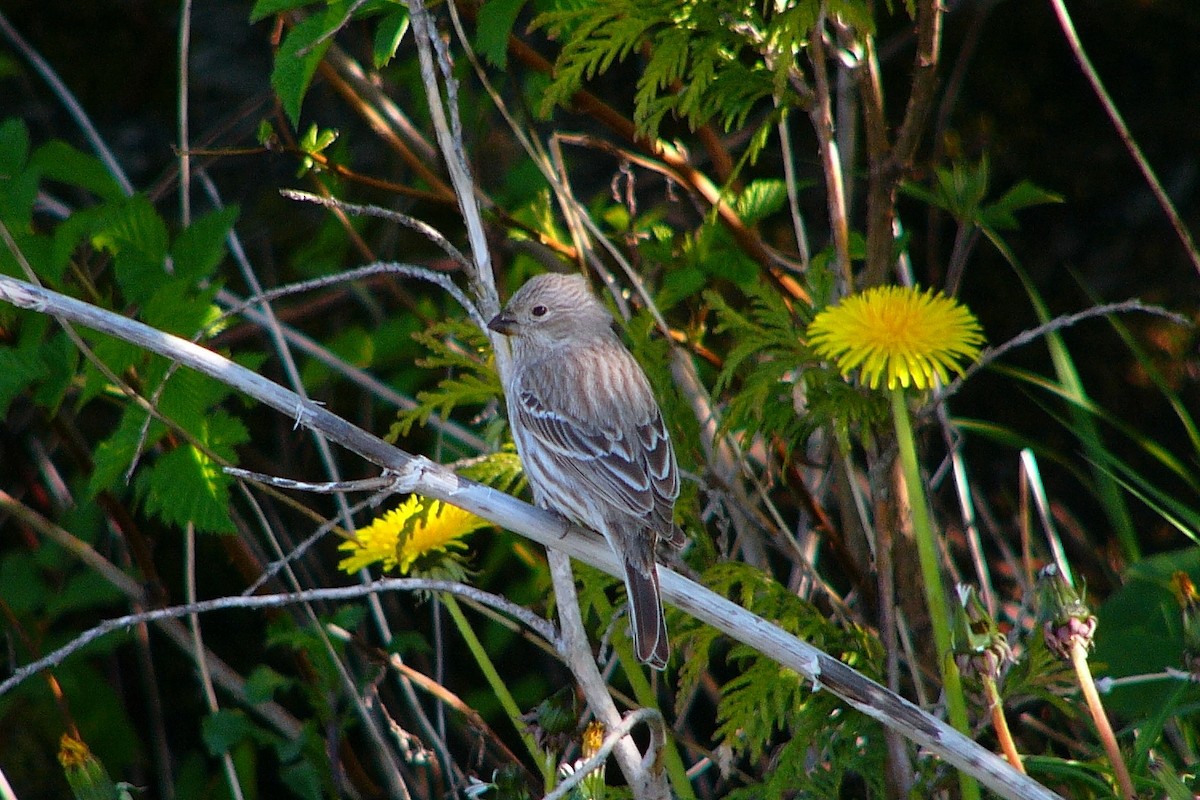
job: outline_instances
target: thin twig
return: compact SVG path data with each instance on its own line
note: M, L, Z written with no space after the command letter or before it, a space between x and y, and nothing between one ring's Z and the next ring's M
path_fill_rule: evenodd
M455 581L406 578L392 578L346 587L329 587L277 594L248 596L235 595L149 610L106 620L89 629L56 650L17 669L0 684L0 697L41 671L59 666L65 659L88 645L109 635L136 625L230 609L257 610L324 601L345 601L365 598L373 594L395 591L418 592L446 592L462 595L499 610L517 619L539 634L552 640L555 634L551 624L523 607L498 596Z
M1050 333L1070 327L1085 320L1117 313L1145 313L1164 318L1183 326L1190 327L1194 324L1183 315L1155 305L1147 304L1137 298L1124 301L1096 306L1071 314L1060 316L1018 334L999 346L985 350L976 362L943 390L936 395L936 401L941 402L959 391L965 382L981 370L1012 350L1030 343Z
M110 173L124 194L131 196L134 192L134 188L115 156L104 141L77 99L53 69L28 42L24 40L1 11L0 14L0 31L13 47L25 57L48 85L80 128L89 144Z
M639 724L647 723L653 732L657 731L660 738L663 721L661 713L655 709L641 708L626 714L618 725L607 730L605 738L595 754L574 768L574 772L566 778L551 792L545 795L543 800L559 800L565 797L591 773L602 766L616 745Z
M814 76L815 98L809 111L811 122L816 133L820 160L825 180L826 197L836 262L836 272L839 282L840 294L850 294L854 285L849 252L849 224L841 159L835 134L832 112L831 90L824 46L825 22L823 13L810 36L809 54Z
M89 545L53 523L4 492L0 490L0 508L18 519L41 537L54 542L100 576L129 600L136 607L144 607L149 603L143 586L97 552ZM211 651L206 654L211 674L217 684L283 736L291 740L300 736L301 724L274 701L247 703L246 681ZM190 637L185 626L173 619L164 619L157 622L157 628L175 645L190 658L194 653Z
M307 192L285 188L280 190L280 195L286 198L339 209L351 215L371 216L396 222L420 233L445 252L459 266L468 269L472 267L471 262L439 231L427 223L405 214L376 206L369 206L350 203L331 197L324 197Z
M194 647L193 659L198 669L198 678L209 713L215 715L220 709L208 667L198 614L187 614L189 628ZM189 604L195 603L196 589L195 532L194 524L189 523L185 535L185 595ZM244 796L232 756L228 750L220 754L228 790L233 800L243 800Z
M1063 0L1050 0L1066 39L1083 72L1126 148L1130 153L1184 248L1195 269L1200 273L1200 253L1190 232L1176 210L1175 206L1137 143L1083 48L1068 11Z
M84 302L5 276L0 276L0 300L18 307L71 320L152 351L213 377L292 418L366 459L397 473L404 479L400 488L450 503L615 576L621 574L621 567L607 543L565 524L562 518L480 484L466 480L422 457L408 454L260 375L202 347ZM1058 796L1043 786L1014 772L1004 761L940 721L831 656L700 585L666 568L659 568L663 597L673 605L756 649L841 698L852 707L889 726L976 778L1001 796L1026 800L1049 800ZM365 587L315 590L335 595L280 595L279 603L310 599L360 596ZM462 592L462 587L426 584L424 588ZM419 584L381 582L374 587L415 587ZM235 598L242 602L255 602L260 598ZM91 641L104 633L88 632Z

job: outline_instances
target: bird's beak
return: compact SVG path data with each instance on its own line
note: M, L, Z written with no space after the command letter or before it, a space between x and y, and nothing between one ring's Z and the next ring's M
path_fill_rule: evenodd
M512 317L506 316L503 312L494 316L488 324L489 329L503 335L509 335L515 331L516 321Z

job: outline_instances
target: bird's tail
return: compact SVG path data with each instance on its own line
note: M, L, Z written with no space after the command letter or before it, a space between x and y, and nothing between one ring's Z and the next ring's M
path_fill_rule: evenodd
M627 557L624 560L625 580L629 603L635 651L638 659L656 670L664 670L670 655L668 637L660 595L659 582L655 563L651 560L649 564L642 565Z

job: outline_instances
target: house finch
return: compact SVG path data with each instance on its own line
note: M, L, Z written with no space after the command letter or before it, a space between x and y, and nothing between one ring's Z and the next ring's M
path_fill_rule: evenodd
M579 275L543 274L528 281L510 300L505 309L490 321L489 328L510 338L513 362L506 393L511 429L537 504L603 534L623 565L636 653L639 660L661 670L670 654L655 560L656 542L660 537L679 548L684 542L683 532L674 525L671 514L680 487L675 458L663 418L644 372L613 330L613 319Z

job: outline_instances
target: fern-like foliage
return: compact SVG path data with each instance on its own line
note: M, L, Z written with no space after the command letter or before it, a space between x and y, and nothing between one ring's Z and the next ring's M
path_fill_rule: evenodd
M816 691L797 674L747 645L735 644L723 658L736 665L736 676L722 687L718 708L716 735L736 754L751 761L770 760L770 768L752 767L748 772L765 777L762 783L732 792L729 798L840 797L843 784L866 785L871 796L882 796L883 763L882 726L869 718L848 709L829 692ZM882 648L876 639L856 626L841 627L829 621L818 609L747 564L725 563L708 570L702 579L709 587L874 678L881 673ZM719 631L680 620L676 625L677 651L689 654L682 661L679 698L687 698L713 666L717 643L724 641Z
M715 392L728 394L724 424L727 430L753 432L780 439L792 448L799 447L817 429L831 424L841 436L848 436L852 429L871 429L889 420L886 401L845 381L841 376L818 363L804 341L804 332L814 310L804 305L789 306L775 289L760 282L744 287L749 301L741 311L716 292L708 292L704 297L718 315L714 333L727 337L732 344L726 351L723 367L715 386Z
M777 97L785 108L803 106L807 100L795 91L796 55L802 51L823 9L863 31L874 30L869 5L861 0L795 0L785 6L748 4L734 0L598 0L588 3L563 3L561 8L542 14L534 23L564 41L552 82L544 98L542 113L567 102L584 84L636 52L646 56L636 88L634 119L640 133L656 139L662 120L669 114L688 123L693 129L716 119L727 130L742 127L755 107L770 108L769 100Z
M501 386L492 359L483 354L491 352L488 340L478 328L468 321L447 319L433 324L427 329L413 333L413 338L429 350L430 355L415 362L422 368L444 371L445 375L435 389L419 391L416 396L417 405L413 409L401 412L389 432L389 441L407 436L415 423L425 424L434 413L446 419L459 406L482 406L502 396Z

